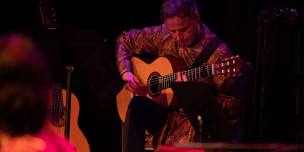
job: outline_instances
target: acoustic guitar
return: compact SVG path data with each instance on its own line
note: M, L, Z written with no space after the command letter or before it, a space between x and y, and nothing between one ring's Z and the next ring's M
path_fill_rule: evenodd
M125 122L126 113L131 100L134 95L146 96L162 106L169 106L173 98L174 93L171 87L177 80L178 75L186 76L187 80L191 81L205 77L210 77L215 75L232 76L236 76L238 75L242 65L242 61L239 56L231 56L233 57L223 59L220 63L214 64L205 64L200 67L180 71L181 67L177 59L165 57L160 57L156 59L152 62L148 63L141 59L137 57L132 57L131 60L134 75L144 84L144 91L139 94L134 94L126 89L126 84L116 96L117 107L119 115L122 121Z
M67 67L68 82L68 86L66 90L61 88L61 84L54 84L50 90L49 98L50 100L50 118L48 122L51 129L59 135L70 140L70 142L76 146L79 152L90 152L90 148L88 143L84 135L81 131L78 125L79 104L78 100L74 94L70 92L69 88L69 84L71 71L71 66ZM57 22L56 14L56 10L51 0L39 0L39 11L42 22L48 32L55 32L59 26Z
M62 89L61 84L53 84L52 87L49 92L49 99L51 100L50 105L50 114L49 125L52 130L59 135L65 138L66 130L68 129L66 125L67 112L66 109L66 99L67 91L64 89ZM86 138L80 129L78 125L78 121L79 109L80 109L78 100L76 96L72 93L71 94L71 98L70 117L69 138L68 138L71 143L76 146L76 147L79 152L90 152L90 148L88 142Z

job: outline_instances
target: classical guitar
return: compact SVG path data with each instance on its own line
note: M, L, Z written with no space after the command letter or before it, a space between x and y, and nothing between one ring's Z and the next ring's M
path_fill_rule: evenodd
M49 92L50 106L50 116L48 123L50 127L54 132L63 137L69 139L72 144L74 144L79 152L89 152L90 148L88 143L84 135L80 129L78 125L79 103L75 95L69 91L69 84L66 90L61 88L61 84L53 84ZM39 11L42 22L48 32L56 31L60 24L57 23L55 7L52 4L50 0L39 0ZM71 72L70 69L67 69L68 73L68 82L69 78Z
M220 63L216 64L204 64L203 66L182 71L176 71L176 66L177 64L176 59L164 57L160 57L156 59L151 63L147 63L139 58L137 57L132 57L131 61L133 69L133 72L144 85L145 91L135 95L145 96L151 99L157 103L163 106L168 106L171 102L174 94L172 88L170 88L177 80L178 74L185 76L190 81L205 77L209 77L215 75L234 76L238 75L241 68L242 61L239 56L234 56L229 58L223 59ZM124 86L121 91L117 94L116 99L118 112L121 119L124 123L127 110L130 102L132 98L135 94L126 89L126 86Z
M49 99L51 100L50 105L51 109L50 107L49 125L52 130L57 134L61 136L66 138L66 128L67 130L66 122L67 118L66 103L66 98L67 93L66 89L62 89L61 84L53 84L52 87L49 92ZM80 152L89 152L90 148L87 140L78 125L79 105L79 103L77 98L72 92L71 95L71 103L69 133L69 138L68 138L71 143L76 146L77 150Z

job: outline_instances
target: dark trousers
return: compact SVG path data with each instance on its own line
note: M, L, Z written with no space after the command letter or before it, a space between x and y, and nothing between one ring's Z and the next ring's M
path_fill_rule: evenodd
M198 84L189 84L185 83L181 84L178 84L173 87L175 93L175 97L174 102L170 105L170 109L165 109L160 106L153 101L145 97L139 96L133 97L133 98L129 106L123 130L123 152L144 152L145 136L145 128L151 133L160 131L163 127L166 122L169 111L175 110L183 108L184 112L189 120L196 131L196 133L202 133L200 134L196 134L197 141L229 141L232 135L228 123L228 118L220 107L216 101L216 95L214 91L208 86L200 83ZM197 120L198 114L205 120L201 126Z
M196 130L195 141L200 142L200 141L207 142L221 141L226 142L230 142L232 137L234 133L233 133L229 124L227 115L220 106L216 99L217 95L216 91L207 84L203 83L176 83L173 87L175 94L175 99L171 107L175 109L183 108L184 113L190 121L195 130ZM202 125L198 120L198 116L201 116L203 120Z
M130 103L128 109L125 123L123 126L123 152L142 152L144 151L145 139L145 129L147 129L152 134L162 130L167 118L167 110L148 98L147 97L139 96L135 96Z

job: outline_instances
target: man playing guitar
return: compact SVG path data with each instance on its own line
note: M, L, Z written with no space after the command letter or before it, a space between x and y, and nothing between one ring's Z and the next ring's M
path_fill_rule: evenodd
M122 78L126 83L124 89L129 91L122 91L117 95L118 109L125 103L125 117L119 109L124 125L123 132L123 151L130 152L144 151L144 134L146 129L153 134L160 133L160 137L157 145L165 144L168 145L175 143L185 143L203 140L208 141L220 140L225 141L230 141L237 140L237 130L233 130L238 124L230 119L236 120L237 113L235 108L238 104L237 94L235 82L236 78L228 77L224 73L231 73L238 72L240 68L232 68L217 70L221 66L229 66L236 61L234 60L219 64L227 58L231 59L232 54L227 46L201 22L199 12L196 3L192 0L164 0L161 6L161 18L164 24L157 26L148 27L141 29L133 29L122 33L117 39L116 62ZM152 64L133 57L147 53L161 58L155 59ZM165 88L167 91L160 91ZM166 95L172 93L175 95ZM152 66L144 66L148 64ZM171 60L173 58L178 60Z

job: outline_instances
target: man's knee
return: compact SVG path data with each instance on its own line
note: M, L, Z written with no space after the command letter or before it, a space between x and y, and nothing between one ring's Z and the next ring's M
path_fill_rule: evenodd
M143 104L142 102L145 102L143 101L147 99L144 99L147 97L139 96L134 96L131 101L130 106L131 107L135 107L139 106Z
M131 110L133 112L139 112L143 110L145 105L145 102L147 102L147 98L143 96L134 96L131 101L129 105L129 110Z

